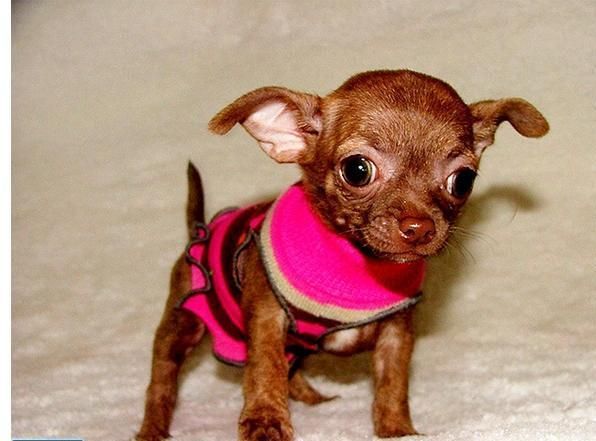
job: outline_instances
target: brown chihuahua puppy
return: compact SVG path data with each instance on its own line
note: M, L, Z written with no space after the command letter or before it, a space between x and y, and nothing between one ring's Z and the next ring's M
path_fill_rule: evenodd
M548 122L530 103L518 98L482 101L467 106L450 85L424 74L404 70L367 72L354 76L325 98L278 87L262 87L239 98L214 117L208 127L217 134L225 134L237 123L241 124L269 156L281 163L295 162L302 168L302 180L273 204L258 204L235 215L225 212L204 226L202 188L197 170L190 165L187 222L192 242L173 268L170 294L154 340L151 381L148 387L144 420L136 440L155 441L167 438L177 394L177 379L182 362L208 329L214 336L214 353L222 360L245 365L244 379L245 404L239 420L239 440L292 440L293 432L288 407L289 397L312 405L329 399L315 391L296 368L304 355L322 350L343 356L372 349L375 394L373 412L375 434L381 438L415 434L408 406L408 368L414 343L412 316L424 259L437 253L444 247L458 214L469 196L484 148L492 144L498 124L506 120L524 137L540 137L548 132ZM304 259L309 286L328 292L329 303L315 293L289 286L295 273L300 271ZM206 261L202 249L213 244L224 223L231 225L221 244L221 256L215 265ZM237 312L224 319L232 330L214 324L222 313L226 289ZM289 244L277 262L267 245L275 246ZM392 292L401 292L399 301L378 307ZM410 288L400 290L391 278L397 273ZM201 303L206 313L193 312L191 300ZM326 266L309 266L308 259L318 263L329 252ZM328 252L322 244L333 244ZM234 350L243 356L233 359ZM285 265L298 264L287 271Z

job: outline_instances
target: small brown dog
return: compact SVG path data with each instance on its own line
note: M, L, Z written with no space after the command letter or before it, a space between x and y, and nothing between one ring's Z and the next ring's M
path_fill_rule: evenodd
M298 163L303 173L294 202L275 202L278 211L306 204L306 211L283 217L274 214L271 204L261 204L241 212L266 219L249 224L246 215L230 223L218 267L209 266L202 257L193 253L193 247L215 239L217 226L204 226L202 189L198 172L190 165L187 222L192 242L173 268L170 294L154 340L151 381L148 387L144 420L136 440L151 441L166 439L177 395L177 375L188 353L199 343L207 327L215 336L220 331L182 304L190 298L206 299L204 305L214 316L222 313L212 300L218 296L217 279L226 283L242 316L234 331L222 334L230 345L245 345L244 406L239 422L239 440L290 440L294 437L288 409L288 397L314 405L328 399L312 388L296 367L301 356L318 350L344 355L372 349L375 397L373 407L374 431L379 438L415 434L408 407L408 368L414 340L412 318L419 279L399 302L363 315L346 306L348 300L367 309L372 298L381 302L395 288L384 275L414 266L443 249L458 214L469 196L483 150L493 143L498 124L506 120L524 137L540 137L548 132L548 122L530 103L518 98L482 101L467 106L448 84L426 75L404 70L367 72L354 76L325 98L277 87L264 87L244 95L218 113L208 125L213 132L223 135L239 122L274 161ZM315 262L322 257L319 242L334 243L347 259L336 266L331 250L329 264L304 271L311 286L338 291L338 302L323 305L312 292L302 304L290 295L293 287L284 289L264 244L263 234L273 242L290 243L287 260L307 246ZM303 324L322 330L297 350L288 350L307 338L297 331ZM342 298L343 290L353 292L357 281L356 298ZM361 261L366 268L343 267ZM296 229L306 241L292 239ZM299 272L301 255L295 258ZM214 348L221 359L222 349ZM195 287L197 277L203 284Z

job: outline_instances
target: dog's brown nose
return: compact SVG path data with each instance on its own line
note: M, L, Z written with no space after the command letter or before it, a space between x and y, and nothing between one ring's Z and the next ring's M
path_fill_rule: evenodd
M411 218L410 217L399 220L399 230L401 238L410 244L415 245L421 245L429 243L434 238L436 230L434 222L428 218Z

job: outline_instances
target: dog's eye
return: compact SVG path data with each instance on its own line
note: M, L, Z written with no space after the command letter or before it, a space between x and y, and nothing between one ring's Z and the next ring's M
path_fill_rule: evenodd
M362 187L367 185L373 181L376 173L376 168L373 162L361 155L353 155L344 159L341 164L341 177L346 183L354 187Z
M476 172L469 168L463 168L453 173L447 178L446 185L447 192L454 197L458 199L463 199L468 196L472 189L476 176Z

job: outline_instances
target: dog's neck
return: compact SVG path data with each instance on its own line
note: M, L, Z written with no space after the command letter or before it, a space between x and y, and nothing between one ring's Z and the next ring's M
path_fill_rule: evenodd
M262 226L259 242L264 265L276 294L293 306L318 317L350 323L374 320L378 316L393 312L412 303L420 289L424 273L425 264L423 260L407 263L402 263L380 260L365 254L361 249L326 225L313 208L301 184L296 184L289 188L271 207Z

